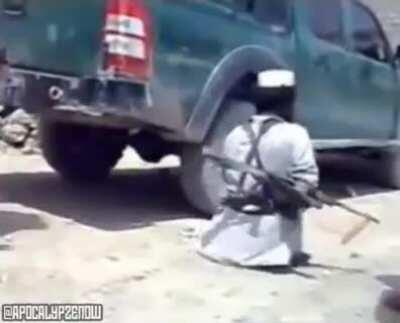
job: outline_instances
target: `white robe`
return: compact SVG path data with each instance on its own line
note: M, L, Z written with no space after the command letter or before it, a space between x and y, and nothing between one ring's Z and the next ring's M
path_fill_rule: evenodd
M226 206L221 213L214 216L210 224L202 234L200 240L199 253L205 257L218 262L248 267L263 266L288 266L293 255L303 251L302 230L302 218L300 214L293 220L289 220L278 213L268 214L261 216L252 216L236 212ZM284 122L273 125L261 138L258 149L262 165L266 171L295 183L295 185L301 187L305 181L314 186L318 186L319 174L311 141L307 131L299 125ZM252 147L252 142L243 126L239 126L229 134L224 145L224 152L225 156L244 163ZM231 170L225 173L227 180L228 190L236 190L239 176L239 171ZM257 135L261 125L269 116L259 116L253 118L251 125ZM251 176L247 176L243 186L245 190L254 185L256 181Z

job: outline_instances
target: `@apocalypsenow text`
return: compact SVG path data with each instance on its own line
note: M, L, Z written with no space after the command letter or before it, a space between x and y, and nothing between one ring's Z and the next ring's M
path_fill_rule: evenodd
M95 322L103 321L103 304L3 304L1 310L1 317L4 322L36 322L40 321L59 322L78 322L82 321Z

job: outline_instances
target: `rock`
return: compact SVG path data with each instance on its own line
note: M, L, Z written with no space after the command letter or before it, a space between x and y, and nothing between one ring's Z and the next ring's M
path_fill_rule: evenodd
M193 227L184 227L180 232L180 236L184 239L188 239L188 240L192 239L196 239L197 238L200 236L200 233L198 229Z
M40 154L41 152L41 150L38 141L33 138L28 138L26 141L24 146L21 151L23 154L28 155Z
M241 290L241 289L233 287L234 288L231 288L226 291L221 295L226 298L231 298L236 296L240 294Z
M108 255L107 257L106 255L106 259L113 262L117 262L121 260L116 256L112 255Z
M361 254L360 254L356 252L352 252L350 255L350 259L358 259L362 257Z
M39 139L39 130L37 129L33 129L30 134L30 137L34 139L38 139L37 140Z
M144 275L133 275L132 277L131 275L131 280L134 281L138 282L141 281L145 280L147 277Z
M20 109L18 109L9 115L6 119L6 123L9 124L15 124L22 125L31 130L37 128L37 122L33 116L28 114L24 110Z
M22 125L18 124L7 124L2 128L1 133L4 141L9 144L12 145L19 145L23 144L28 136L29 132L27 128Z

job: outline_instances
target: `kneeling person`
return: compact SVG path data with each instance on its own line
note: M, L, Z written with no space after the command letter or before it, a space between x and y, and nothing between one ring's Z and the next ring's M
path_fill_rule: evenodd
M302 217L303 209L284 196L279 196L272 185L261 183L254 177L235 169L223 169L228 195L224 200L222 212L214 216L209 227L201 236L199 254L218 262L248 267L265 266L278 266L297 265L304 260L306 255L303 251ZM319 173L311 141L307 131L302 127L296 124L286 122L274 115L259 115L253 117L249 122L234 129L228 136L224 145L224 154L227 158L259 168L290 183L295 189L305 193L313 188L317 188L319 181ZM263 201L259 214L255 215L254 210L257 206L251 199L246 203L233 203L235 196L256 196L260 196Z

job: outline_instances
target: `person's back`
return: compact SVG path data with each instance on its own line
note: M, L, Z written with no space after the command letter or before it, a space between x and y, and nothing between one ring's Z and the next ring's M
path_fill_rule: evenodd
M224 207L223 212L213 218L210 228L202 235L200 254L218 261L246 266L289 265L293 256L302 252L302 236L301 215L296 207L283 210L274 206L271 199L271 209L261 216L257 216L246 214L246 210L239 212L229 207ZM234 129L227 138L224 148L224 153L226 157L261 168L274 175L287 181L300 190L307 190L311 187L318 187L318 171L310 139L306 130L299 125L288 123L271 116L255 116L250 123L242 125ZM229 194L239 191L245 192L250 190L258 191L267 201L270 197L265 193L265 187L250 175L246 175L237 170L223 170Z

